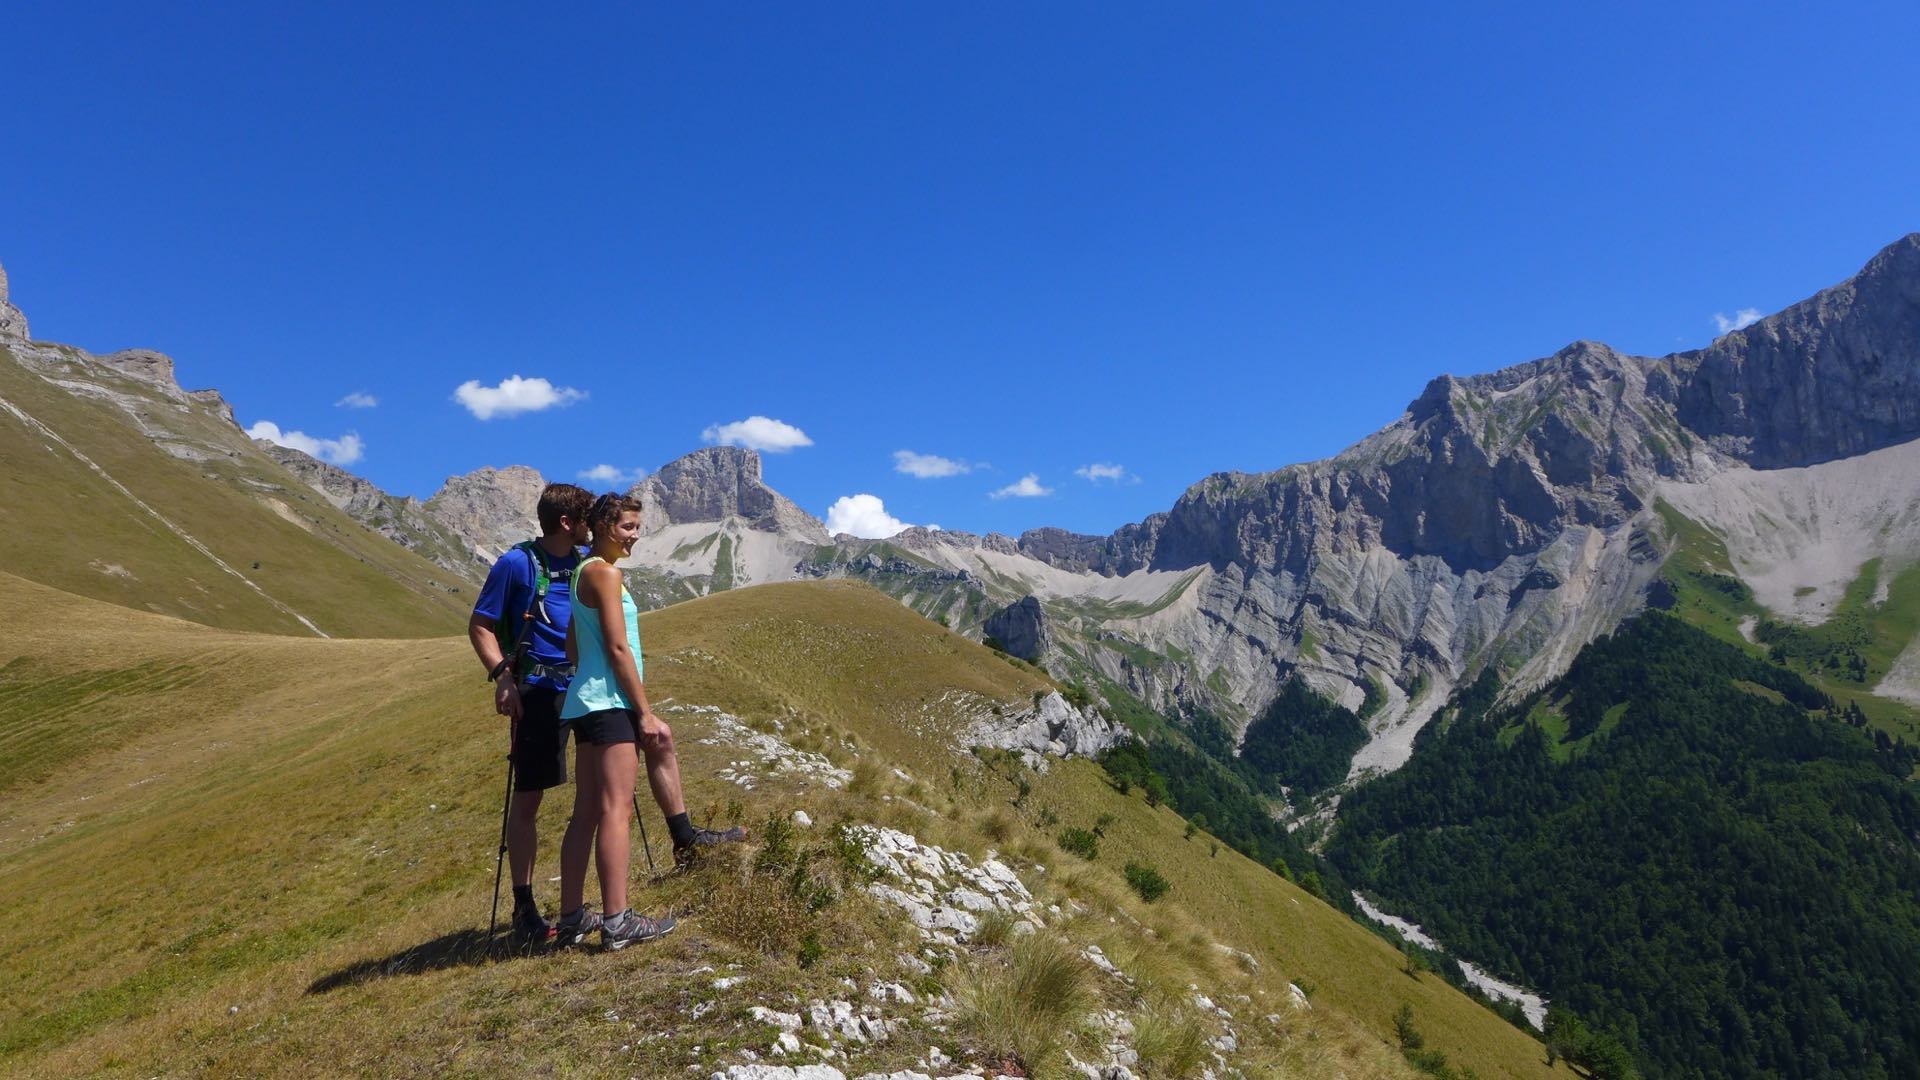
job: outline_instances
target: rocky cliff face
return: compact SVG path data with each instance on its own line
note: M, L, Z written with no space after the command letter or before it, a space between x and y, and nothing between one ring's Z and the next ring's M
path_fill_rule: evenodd
M995 639L1011 655L1031 661L1038 661L1044 658L1053 646L1044 609L1036 597L1029 594L1016 603L1006 606L987 619L983 627L984 634Z
M1659 365L1671 374L1671 393L1683 423L1722 451L1760 469L1802 466L1857 455L1920 437L1920 232L1884 248L1857 276L1742 330L1724 336L1707 349L1671 356Z
M475 558L489 564L513 544L540 534L536 510L545 481L536 470L522 465L502 468L487 467L450 479L421 507L428 516L455 535L463 539Z
M656 531L669 523L718 522L730 518L741 518L750 529L785 534L815 544L831 544L823 524L763 482L761 456L754 450L724 446L699 449L667 464L636 487L648 509L648 531Z
M0 266L0 339L28 340L30 336L27 320L22 312L11 304L8 281L4 266Z
M1804 465L1920 439L1920 234L1887 247L1855 278L1702 350L1657 359L1626 356L1598 343L1577 342L1548 357L1480 376L1435 378L1398 421L1332 459L1261 474L1216 474L1191 487L1172 509L1102 539L1042 530L1023 535L1018 550L1059 570L1119 577L1149 571L1208 571L1180 601L1143 616L1106 619L1105 628L1167 655L1163 665L1086 643L1081 659L1159 706L1193 702L1246 719L1296 670L1323 692L1357 707L1369 682L1386 694L1375 738L1355 768L1393 767L1409 753L1411 736L1454 684L1493 663L1519 686L1534 686L1562 670L1579 646L1636 609L1661 560L1666 538L1651 508L1660 484L1701 482L1730 470Z

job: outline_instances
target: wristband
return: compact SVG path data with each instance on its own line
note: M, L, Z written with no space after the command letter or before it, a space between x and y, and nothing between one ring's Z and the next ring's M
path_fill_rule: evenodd
M512 661L510 657L504 658L489 671L486 677L488 682L496 682L500 675L505 672L510 665Z

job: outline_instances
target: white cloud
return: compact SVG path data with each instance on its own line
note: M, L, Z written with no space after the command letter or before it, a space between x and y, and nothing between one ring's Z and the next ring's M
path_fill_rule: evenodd
M347 395L335 403L335 407L344 407L360 409L377 407L378 399L373 395L364 392L356 391Z
M847 533L864 539L881 539L889 537L913 526L894 517L886 511L882 500L875 495L862 493L839 498L829 508L826 519L827 531L831 534Z
M973 471L978 464L934 455L922 454L903 449L894 451L895 471L919 478L940 478L963 474Z
M1014 483L990 493L990 498L999 499L1009 497L1038 497L1052 495L1053 489L1042 486L1039 482L1037 474L1029 473Z
M1722 313L1715 313L1712 318L1718 329L1718 333L1722 335L1748 327L1762 318L1762 313L1754 308L1742 308L1731 319Z
M711 424L702 432L702 438L709 443L740 446L761 451L780 453L799 447L812 446L813 442L801 429L776 419L756 415L745 419L723 424Z
M316 438L299 431L282 431L274 422L263 420L255 423L246 432L251 438L268 441L277 445L298 450L311 456L338 465L348 465L362 459L364 451L364 441L351 430L337 439Z
M570 405L587 397L586 393L572 388L556 387L545 378L523 378L517 374L507 378L495 387L485 387L477 380L470 380L460 385L454 393L455 399L482 421Z
M643 469L623 470L615 466L603 463L577 473L577 479L621 490L625 490L645 477L647 472Z
M1139 478L1130 476L1121 464L1109 463L1094 463L1075 469L1075 475L1094 483L1109 481L1117 483L1127 480L1135 480Z

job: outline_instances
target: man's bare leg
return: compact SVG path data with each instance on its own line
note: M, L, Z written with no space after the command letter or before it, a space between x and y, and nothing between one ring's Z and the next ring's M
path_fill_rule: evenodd
M531 886L538 842L537 813L542 803L544 791L516 791L511 800L508 818L507 843L512 884L516 886Z
M640 740L645 757L649 785L656 803L668 818L684 813L685 807L679 766L671 729L663 723L657 733L641 733Z

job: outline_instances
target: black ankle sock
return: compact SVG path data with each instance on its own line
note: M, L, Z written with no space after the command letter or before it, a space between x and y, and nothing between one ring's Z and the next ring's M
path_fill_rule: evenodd
M538 909L531 885L514 885L513 890L514 902L516 909Z
M683 812L667 818L667 822L674 845L683 847L689 845L693 842L696 832L690 821L689 813Z

